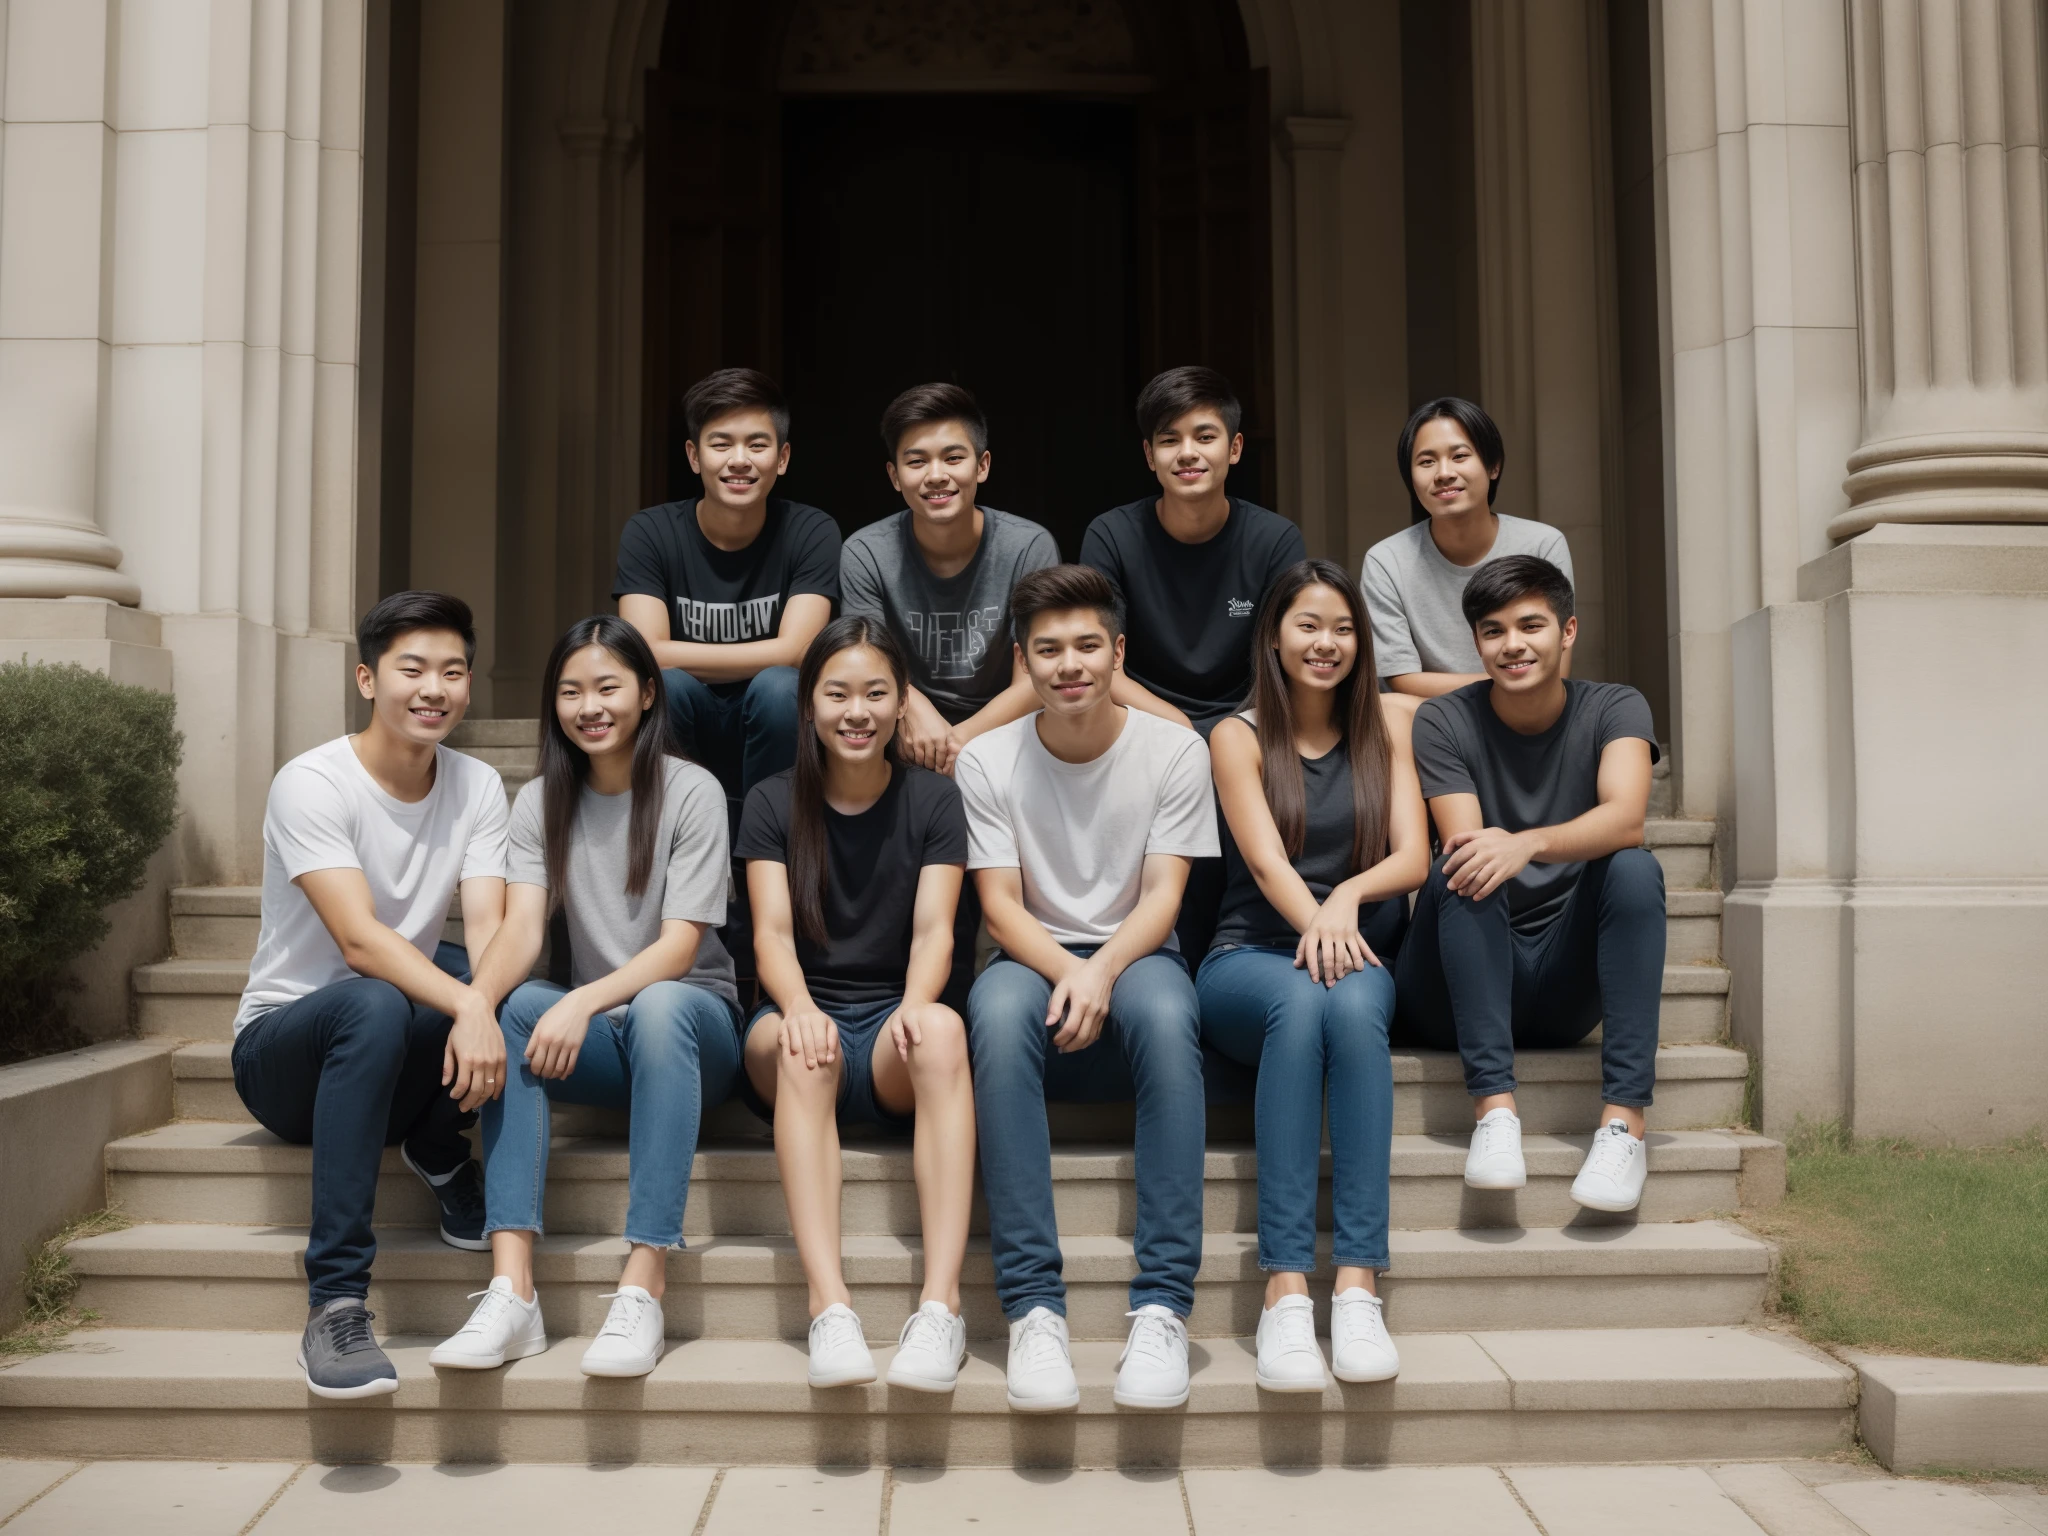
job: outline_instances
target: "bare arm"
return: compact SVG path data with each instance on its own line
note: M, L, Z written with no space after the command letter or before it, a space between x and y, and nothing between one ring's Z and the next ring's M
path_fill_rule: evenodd
M960 865L932 864L921 868L913 910L913 932L902 1005L905 1010L935 1002L950 980L953 956L953 929L964 871Z
M792 1055L802 1054L807 1069L829 1065L837 1056L837 1028L812 998L796 954L793 909L786 865L770 860L749 860L746 865L748 889L753 918L756 966L759 982L783 1018L783 1049Z
M497 1003L528 978L544 944L547 918L547 893L545 888L521 882L505 885L505 917L481 955L472 944L473 987ZM465 931L468 936L470 922L465 901Z
M1642 843L1651 781L1650 743L1638 738L1618 738L1602 750L1596 782L1599 804L1566 823L1514 833L1484 826L1478 799L1469 793L1439 797L1430 802L1448 855L1445 867L1453 890L1478 900L1486 897L1530 863L1587 862Z
M1028 670L1013 648L1013 669L1011 682L975 713L953 727L954 735L962 745L980 735L1040 710L1044 706L1030 683Z
M681 669L707 683L744 681L773 666L798 666L805 650L831 617L830 599L811 593L792 595L787 601L774 638L723 644L709 644L671 639L668 604L659 597L628 593L618 599L619 614L644 635L663 669Z
M1111 685L1111 697L1113 701L1124 706L1138 709L1186 728L1193 729L1192 722L1184 713L1137 682L1120 667L1113 675Z
M1083 963L1058 943L1024 905L1019 868L984 868L973 873L990 937L1006 957L1030 967L1056 986Z

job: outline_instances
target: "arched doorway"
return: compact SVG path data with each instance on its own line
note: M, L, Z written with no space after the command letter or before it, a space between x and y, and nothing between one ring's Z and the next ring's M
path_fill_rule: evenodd
M1273 470L1267 112L1264 72L1250 69L1242 21L1230 0L924 0L881 6L869 0L676 0L665 25L660 66L648 74L642 491L649 502L688 492L675 401L692 380L724 364L760 365L785 379L798 420L790 492L829 509L848 530L892 510L873 426L888 398L911 382L953 377L979 393L992 418L996 464L987 501L1048 523L1070 556L1089 517L1148 485L1129 417L1136 386L1159 367L1201 360L1227 372L1247 403L1247 462L1234 482L1271 503Z

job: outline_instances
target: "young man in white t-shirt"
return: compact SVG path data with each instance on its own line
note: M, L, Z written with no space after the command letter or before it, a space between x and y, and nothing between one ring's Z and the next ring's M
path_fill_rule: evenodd
M458 1247L483 1250L481 1178L462 1133L479 1105L502 1092L506 1056L495 1007L524 976L470 973L469 954L482 956L504 913L508 812L497 771L441 745L467 709L475 642L469 606L441 593L403 592L377 603L359 625L357 685L373 709L367 729L305 752L278 771L267 804L261 932L235 1026L232 1062L237 1091L257 1121L284 1141L313 1147L311 1226L305 1258L311 1308L299 1355L311 1391L325 1398L358 1398L396 1391L397 1372L373 1338L365 1305L375 1247L372 1216L383 1149L392 1144L436 1196L443 1239ZM448 908L459 887L466 948L440 942Z
M999 1301L1009 1322L1008 1401L1015 1410L1042 1412L1077 1408L1055 1214L1046 1100L1137 1101L1137 1275L1129 1290L1133 1321L1113 1396L1124 1407L1175 1408L1188 1398L1187 1318L1201 1255L1205 1115L1197 997L1173 934L1191 861L1219 853L1207 747L1194 731L1111 699L1124 648L1120 603L1110 580L1089 566L1059 565L1021 577L1011 595L1013 636L1043 709L977 737L963 749L954 772L969 815L970 857L989 931L1001 951L975 983L967 1005L981 1156Z

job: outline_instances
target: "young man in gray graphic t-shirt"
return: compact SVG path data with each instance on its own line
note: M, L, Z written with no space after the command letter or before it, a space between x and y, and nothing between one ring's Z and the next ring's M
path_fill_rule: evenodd
M960 749L976 736L1035 710L1039 703L1014 655L1008 631L1010 592L1021 575L1059 563L1051 533L1036 523L975 504L991 465L986 421L971 393L954 384L932 384L910 389L890 404L881 424L891 482L904 498L905 510L860 529L845 541L839 570L843 612L877 619L889 626L910 660L912 689L897 739L912 762L949 775Z

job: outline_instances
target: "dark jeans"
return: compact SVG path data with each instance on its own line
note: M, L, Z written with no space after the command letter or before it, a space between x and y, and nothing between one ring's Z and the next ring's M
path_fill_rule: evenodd
M440 1079L451 1019L410 1001L391 983L357 975L277 1008L252 1021L234 1041L231 1058L237 1091L256 1121L283 1141L313 1148L311 1225L305 1259L310 1305L367 1294L375 1246L372 1219L383 1148L402 1143L418 1167L436 1175L459 1168L472 1155L463 1131L476 1117L461 1112ZM467 981L470 963L462 947L442 942L434 961L444 972Z
M1136 1274L1128 1293L1131 1308L1159 1303L1183 1318L1190 1314L1202 1246L1205 1133L1204 1085L1196 994L1180 956L1160 950L1127 966L1114 984L1108 1020L1096 1042L1084 1050L1061 1054L1045 1021L1053 986L1034 969L997 955L971 988L967 1014L983 1179L999 1303L1011 1322L1040 1304L1064 1316L1066 1305L1054 1197L1046 1101L1135 1102Z
M1477 902L1451 892L1439 858L1417 900L1411 927L1395 965L1397 1019L1402 1035L1429 1047L1460 1050L1469 1094L1476 1097L1514 1091L1513 1050L1571 1046L1602 1025L1603 1103L1642 1108L1652 1104L1666 935L1662 868L1649 850L1632 847L1586 864L1562 911L1545 929L1527 934L1512 930L1505 887Z
M685 750L718 778L729 799L741 802L756 783L794 765L797 718L796 669L787 666L763 669L742 688L708 685L687 672L674 668L663 673L673 725Z

